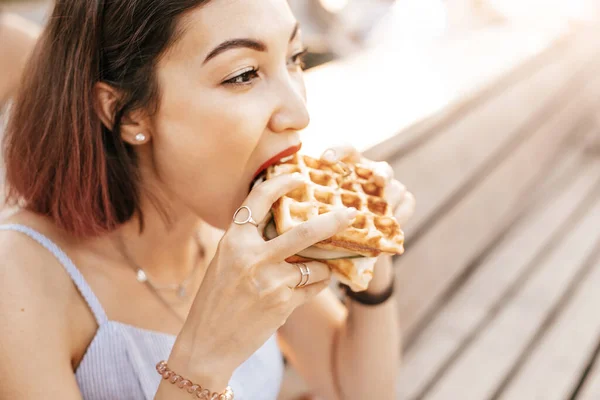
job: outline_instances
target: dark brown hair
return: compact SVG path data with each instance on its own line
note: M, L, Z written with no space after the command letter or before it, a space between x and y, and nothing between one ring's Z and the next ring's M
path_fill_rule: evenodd
M130 219L139 209L140 191L137 164L133 148L121 140L120 129L123 117L135 109L156 107L160 97L154 71L159 58L178 38L177 23L181 15L211 0L57 0L48 24L41 37L26 71L10 117L4 141L4 155L6 166L7 200L12 204L18 203L30 210L50 217L60 227L78 236L97 235L111 230ZM94 85L101 80L118 89L122 96L114 114L114 126L111 131L103 125L94 110Z

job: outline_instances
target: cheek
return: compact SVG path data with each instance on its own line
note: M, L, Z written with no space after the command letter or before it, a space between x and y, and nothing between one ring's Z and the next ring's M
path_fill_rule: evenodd
M245 102L241 96L229 96L228 102L218 96L198 95L199 91L187 92L181 87L177 96L164 94L162 107L155 117L154 150L154 167L159 178L178 198L183 198L189 207L197 211L201 216L208 212L221 219L230 218L231 209L237 208L247 193L246 181L252 172L248 170L248 160L258 144L268 121L259 111L265 107L255 102Z
M200 102L184 101L170 103L160 114L156 120L156 153L162 161L177 160L174 166L178 165L198 168L217 165L224 169L240 170L245 165L254 149L256 148L265 128L265 123L254 110L254 106L234 105L220 105L212 101Z

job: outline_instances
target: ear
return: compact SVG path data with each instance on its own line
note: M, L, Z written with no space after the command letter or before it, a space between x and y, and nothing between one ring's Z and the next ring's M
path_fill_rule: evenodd
M104 82L99 82L94 85L95 110L102 122L109 130L113 129L116 110L120 96L118 90ZM120 126L121 136L122 140L132 145L140 145L149 142L151 138L150 126L149 122L144 113L141 111L135 111L124 116Z

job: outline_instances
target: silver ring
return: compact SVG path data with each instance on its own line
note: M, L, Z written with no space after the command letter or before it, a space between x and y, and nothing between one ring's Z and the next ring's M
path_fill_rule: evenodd
M243 206L239 208L238 208L235 213L233 217L233 222L238 225L243 225L249 223L257 227L259 226L257 222L252 218L252 213L251 209L247 206ZM237 218L240 212L244 209L248 211L248 216L245 220L241 221L237 221Z
M344 173L343 178L345 178L351 175L352 174L352 170L347 164L342 161L338 161L337 164L339 166L344 170Z
M306 264L302 263L297 263L296 266L298 266L301 276L299 283L297 284L295 288L301 288L306 287L310 280L310 276L311 272L310 269Z
M333 163L340 167L344 172L343 173L342 178L346 178L352 174L352 170L346 163L341 160L337 160L337 161ZM323 157L325 154L329 152L332 154L332 158L337 158L337 152L333 149L328 149L323 153Z

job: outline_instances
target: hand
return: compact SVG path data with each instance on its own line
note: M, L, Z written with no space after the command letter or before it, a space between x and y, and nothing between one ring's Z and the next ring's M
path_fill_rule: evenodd
M218 390L225 386L233 371L256 351L282 326L293 311L327 287L331 272L326 265L316 262L306 263L311 272L308 287L296 288L302 278L299 267L283 260L347 228L353 222L356 211L351 209L340 209L318 216L267 242L263 238L256 227L250 223L242 225L231 224L220 242L215 255L208 269L174 349L176 364L203 385L218 385L212 390ZM266 219L275 201L305 183L304 178L299 174L279 176L263 183L253 189L244 203L252 212L252 216L258 224ZM240 215L239 220L245 219L247 215ZM187 353L190 357L181 356Z
M390 205L392 212L397 220L401 227L414 215L416 201L414 195L408 191L402 183L394 179L394 172L391 166L386 162L377 162L364 158L353 146L341 146L335 148L329 149L323 153L321 159L329 163L335 163L339 161L357 163L363 164L374 171L376 184L381 185L386 185L384 196ZM380 294L388 288L392 279L394 279L394 274L390 255L383 254L378 257L377 263L375 265L374 275L369 285L368 291L376 294Z
M327 163L335 163L339 161L346 162L359 163L374 171L375 175L375 180L378 185L386 185L384 197L388 202L397 221L402 227L413 215L415 210L416 202L414 195L408 191L402 183L394 179L394 172L391 166L386 162L377 162L364 158L353 146L342 146L326 150L320 158Z

